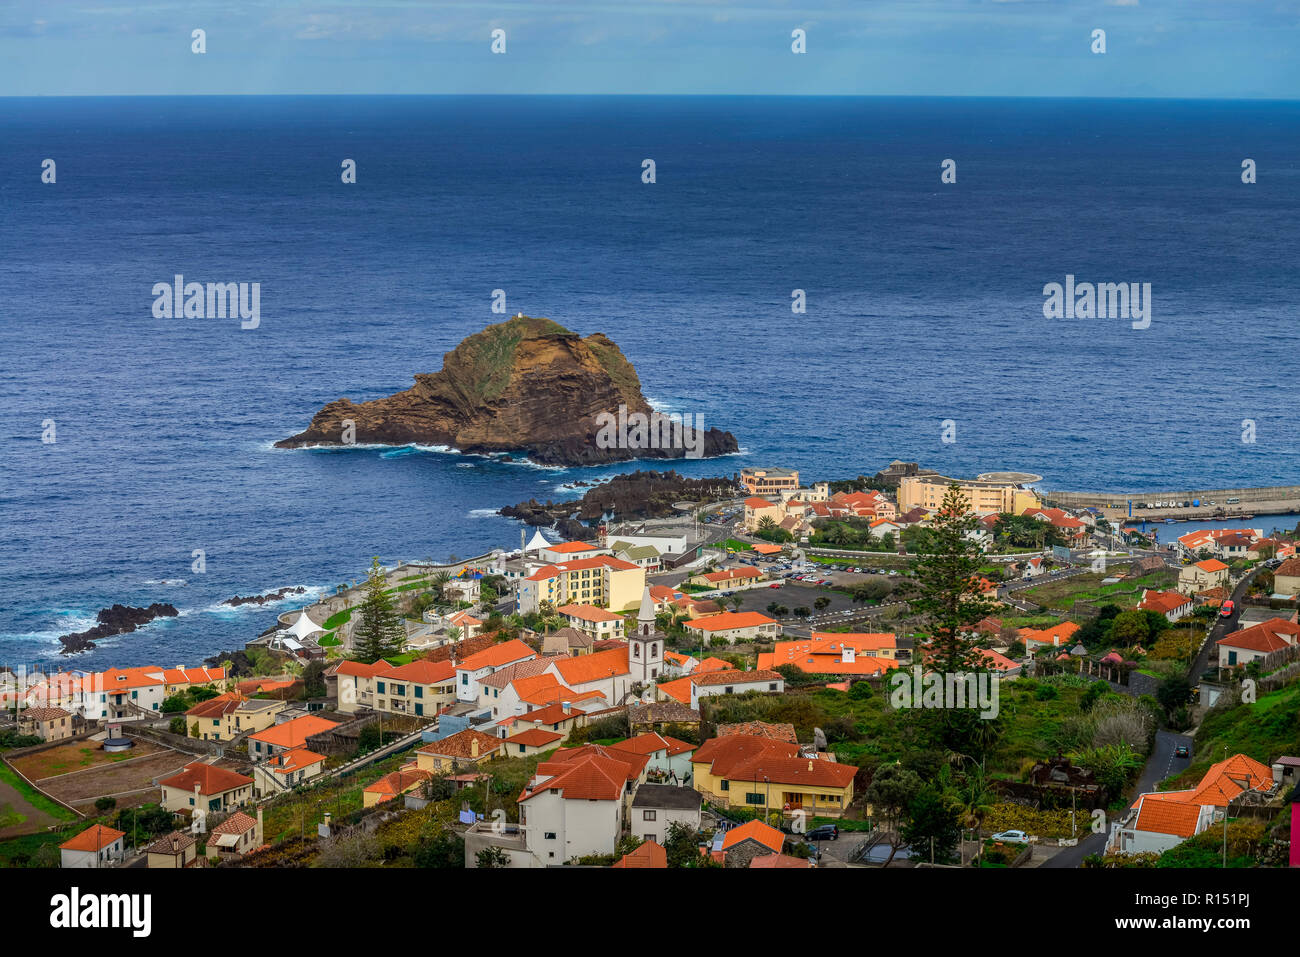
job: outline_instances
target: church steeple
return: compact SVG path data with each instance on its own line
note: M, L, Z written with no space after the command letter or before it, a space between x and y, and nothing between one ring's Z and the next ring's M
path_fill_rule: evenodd
M637 617L636 631L629 639L629 670L633 678L643 684L651 684L663 673L663 636L657 632L654 601L648 584L645 589Z

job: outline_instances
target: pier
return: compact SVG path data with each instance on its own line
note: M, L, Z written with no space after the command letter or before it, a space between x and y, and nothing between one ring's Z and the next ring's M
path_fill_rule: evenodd
M1107 519L1129 518L1129 502L1133 505L1132 517L1158 521L1168 519L1179 521L1225 518L1229 520L1262 514L1300 514L1300 485L1287 486L1215 489L1133 493L1045 491L1041 493L1045 503L1064 508L1099 508ZM1157 502L1180 502L1177 507L1154 507ZM1181 503L1199 501L1199 506L1182 507Z

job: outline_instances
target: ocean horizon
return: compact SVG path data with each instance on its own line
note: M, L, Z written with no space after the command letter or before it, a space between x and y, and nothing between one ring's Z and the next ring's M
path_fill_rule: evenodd
M0 223L9 244L0 268L0 425L8 441L0 465L0 664L179 665L242 646L303 600L225 610L221 600L300 584L321 593L360 577L371 560L465 557L517 542L519 525L493 514L504 504L579 496L575 484L645 467L727 476L747 465L787 465L816 480L870 474L899 458L962 477L1007 468L1041 473L1045 489L1132 492L1293 484L1300 473L1300 426L1291 413L1300 196L1300 103L1294 101L696 96L0 97ZM742 452L725 458L559 469L422 447L276 451L332 399L372 400L407 388L467 336L514 313L549 317L581 335L602 331L621 347L657 409L690 413L737 436ZM260 320L154 318L152 287L174 278L260 284ZM1148 328L1121 318L1046 319L1044 286L1065 281L1150 284ZM183 612L74 657L59 657L58 635L88 628L100 607L171 602ZM1258 183L1241 182L1242 159L1258 163ZM41 182L43 159L57 160L57 183ZM340 182L342 160L356 160L356 184ZM495 289L505 290L506 316L491 312ZM805 290L806 313L791 312L792 291ZM656 182L642 183L642 160L655 160ZM941 182L943 160L955 160L956 182Z

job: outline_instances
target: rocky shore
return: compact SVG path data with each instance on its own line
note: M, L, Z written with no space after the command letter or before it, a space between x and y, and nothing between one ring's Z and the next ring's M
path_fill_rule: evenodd
M60 636L59 640L63 644L62 655L73 655L96 648L95 641L115 635L129 633L160 617L176 617L180 612L171 604L155 603L145 608L133 607L116 604L106 609L101 609L97 615L98 624L92 628L82 632Z
M307 589L301 586L289 586L266 594L246 597L237 596L224 600L221 604L233 607L237 607L250 604L261 605L281 600L287 596L305 594Z
M618 476L588 489L580 499L560 502L548 501L543 504L534 499L501 508L499 514L539 527L555 527L562 536L577 539L589 535L592 526L598 524L605 515L612 515L622 521L668 517L677 513L674 504L682 501L703 502L736 494L739 479L732 477L689 478L674 472L638 471Z

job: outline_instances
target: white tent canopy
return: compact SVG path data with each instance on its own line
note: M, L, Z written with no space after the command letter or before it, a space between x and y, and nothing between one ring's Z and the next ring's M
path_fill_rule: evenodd
M538 530L531 539L528 544L526 550L537 550L549 548L551 544Z
M303 610L297 620L288 629L289 633L293 634L297 639L302 640L312 633L325 630L321 626L312 622L305 610Z

